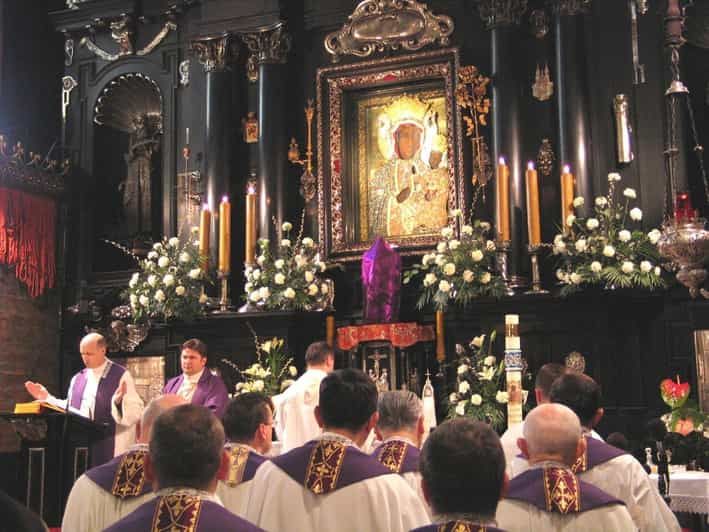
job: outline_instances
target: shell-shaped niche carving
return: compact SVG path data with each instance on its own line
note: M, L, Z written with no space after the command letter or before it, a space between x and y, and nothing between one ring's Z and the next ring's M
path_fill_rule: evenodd
M104 125L129 134L135 133L137 129L147 129L147 136L151 137L163 132L162 115L162 98L160 90L156 82L141 73L127 73L119 76L107 84L98 99L94 111L94 122L99 125Z

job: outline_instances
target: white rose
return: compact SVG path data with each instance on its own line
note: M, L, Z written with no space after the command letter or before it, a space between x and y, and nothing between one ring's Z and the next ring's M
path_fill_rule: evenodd
M437 251L438 253L442 253L446 251L447 247L447 246L446 242L439 242L437 246Z
M446 262L446 257L443 255L437 255L434 260L436 264L437 265L442 267Z
M169 258L166 256L161 256L158 261L158 266L162 268L166 268L169 264Z
M319 291L319 289L317 285L315 284L310 284L308 288L308 295L313 296L317 295Z
M307 248L311 248L314 247L314 241L313 239L309 237L305 237L302 241L302 245Z
M487 240L486 243L486 247L487 251L494 252L496 249L496 244L491 240Z
M316 266L320 271L321 272L325 272L326 268L326 264L323 262L319 262L318 260L315 264Z
M254 291L249 294L249 300L255 303L256 301L257 303L260 299L260 294L258 290Z
M632 199L636 199L637 195L635 190L632 188L625 188L623 192L623 195L627 198Z
M471 341L471 345L479 349L482 345L484 341L485 337L485 334L474 337Z
M201 274L201 270L198 268L197 268L190 270L188 273L188 277L190 277L192 279L197 279L199 278Z
M576 216L572 214L569 214L566 219L566 225L571 227L576 220Z
M295 291L292 288L288 287L284 292L284 296L288 299L294 299L296 295Z
M283 268L285 263L283 259L279 259L274 262L274 267L278 269L282 269Z
M288 370L291 377L296 377L298 373L297 369L295 366L291 365L292 366L289 366Z
M190 255L186 252L182 252L179 256L179 262L183 264L188 263L191 259Z
M485 366L491 366L495 365L496 361L496 358L493 356L486 356L483 362Z
M445 238L451 238L453 235L453 229L450 227L444 227L441 231L442 236Z
M454 263L448 263L444 265L443 270L445 275L450 276L454 275L456 271L456 267Z
M579 253L584 252L587 248L587 243L585 239L579 239L575 244L575 248Z
M496 401L501 404L505 404L508 403L509 397L508 392L502 391L498 391L496 395Z
M583 197L578 197L574 198L572 203L575 208L578 208L584 205L585 201Z
M250 292L253 290L253 283L249 282L247 282L244 287L245 292L249 293Z
M480 227L483 231L487 231L490 230L491 226L490 223L486 222L480 222Z
M162 245L160 242L158 242L153 245L153 249L157 251L161 250L163 246Z
M134 294L130 294L129 299L131 304L133 305L137 304L138 300L138 296Z
M651 244L656 245L663 234L659 230L655 229L652 229L648 234L648 239L650 240Z
M259 295L261 299L265 300L269 298L271 294L270 288L266 287L261 287L259 290Z
M600 196L595 199L595 203L597 207L602 208L606 207L609 201L605 198L607 197Z
M257 392L259 392L263 391L264 387L264 381L260 379L259 380L255 380L253 383L253 390Z
M148 284L152 287L154 288L157 284L157 276L153 275L150 275L147 280Z
M284 222L282 225L282 230L286 232L292 230L292 224L289 222Z
M201 304L205 304L208 300L208 296L204 293L200 295L199 299L199 303Z
M633 262L629 261L624 261L622 264L621 269L625 274L629 274L633 272L635 267Z
M465 414L465 406L466 408L467 401L463 400L465 401L460 401L456 406L455 411L458 416L464 416Z
M257 264L262 267L266 259L265 256L261 255L260 254L257 258Z
M553 250L555 254L558 254L566 250L566 243L562 240L558 240L560 241L555 241L553 246L554 248Z
M424 254L422 258L422 265L424 266L428 266L430 262L433 258L432 256L428 254Z
M553 242L555 245L560 242L563 242L564 236L560 234L556 234L558 235L555 235Z
M147 256L148 259L153 260L157 259L159 255L158 254L156 251L150 251Z
M135 288L138 282L138 279L134 277L135 278L131 278L131 279L129 282L129 287L131 288Z
M613 257L615 254L615 248L611 245L606 245L603 249L603 255L607 257Z
M310 271L306 271L304 276L307 283L312 283L314 279L314 274Z
M139 301L142 306L148 306L149 304L149 299L146 295L142 295L139 297Z
M178 285L175 290L177 296L182 296L185 294L186 290L184 286L180 285Z
M577 285L581 283L582 279L582 277L578 274L574 272L573 274L572 272L569 278L571 282L572 283Z
M168 287L173 285L175 281L174 276L170 274L166 274L163 278L163 284Z
M438 289L443 292L446 293L450 292L451 286L447 281L443 280L439 282Z
M459 384L458 388L458 392L461 394L465 394L470 391L470 384L466 381L461 381Z
M450 212L449 216L452 217L457 217L462 215L462 210L460 209L454 209Z
M470 367L466 364L460 364L462 365L458 366L457 371L458 375L463 375L468 372L469 368Z
M329 287L327 283L322 283L320 287L320 290L322 294L327 295L329 292Z
M463 234L468 235L468 236L473 234L473 227L469 225L465 224L467 225L463 225L461 230Z
M432 273L428 273L425 277L423 282L426 287L433 285L437 280L437 279L436 275Z
M602 267L601 263L597 261L593 261L590 266L591 271L595 273L600 273L602 269Z
M449 396L449 398L448 399L450 404L457 404L458 400L458 395L454 392L452 392Z
M648 261L642 261L640 264L640 270L644 273L648 273L653 269L653 265Z
M473 281L474 277L474 273L471 271L466 269L463 273L463 278L464 282L469 283Z
M478 394L475 394L471 396L470 401L472 405L477 406L481 405L482 401L482 397Z
M288 239L282 239L281 242L281 246L284 247L290 247L291 243L292 242Z
M471 257L474 262L479 262L482 260L484 256L482 251L477 249L471 252Z
M635 221L639 221L642 220L642 216L643 216L642 210L636 207L632 209L631 209L629 213L631 219Z
M620 174L616 173L609 173L608 176L608 181L611 182L617 182L621 180L621 178Z
M155 292L155 294L154 298L159 302L164 302L165 300L165 295L163 291L159 289Z
M483 284L488 284L491 280L491 274L488 272L484 272L481 277L480 282Z
M285 275L281 273L277 273L276 275L275 273L274 280L275 284L280 285L281 285L285 284L286 279Z
M618 237L621 242L626 242L630 241L632 236L630 232L630 231L623 229L625 230L621 230L618 234Z
M556 272L556 276L558 280L563 281L566 279L566 274L563 270L559 269L557 269Z
M451 250L453 250L457 249L460 245L460 241L454 239L449 242L449 246Z
M179 238L175 237L169 238L168 245L172 247L177 247L179 244Z
M660 276L661 274L661 268L658 266L657 265L654 269L654 273L656 276Z
M586 225L587 229L592 230L593 230L599 227L599 221L595 218L589 218L586 223Z

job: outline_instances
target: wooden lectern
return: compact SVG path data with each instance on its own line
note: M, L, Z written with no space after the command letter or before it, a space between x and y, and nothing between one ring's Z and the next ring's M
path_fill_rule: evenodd
M60 526L62 513L70 490L75 480L88 469L90 462L90 447L92 443L102 438L107 427L75 414L49 411L37 414L18 414L0 413L0 418L9 423L21 440L21 448L14 460L18 466L13 470L0 475L0 488L13 496L42 517L50 527Z

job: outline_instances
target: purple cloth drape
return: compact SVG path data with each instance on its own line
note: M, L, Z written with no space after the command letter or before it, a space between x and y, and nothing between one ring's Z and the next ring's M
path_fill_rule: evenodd
M398 320L400 301L401 273L401 259L397 251L390 246L382 237L378 237L370 249L363 254L361 271L363 287L364 303L364 322L383 323L394 322Z

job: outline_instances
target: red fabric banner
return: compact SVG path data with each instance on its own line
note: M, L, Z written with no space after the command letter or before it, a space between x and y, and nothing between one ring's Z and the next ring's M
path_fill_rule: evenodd
M0 264L15 266L15 274L17 279L26 285L31 297L38 297L48 289L55 287L56 277L55 250L56 236L56 204L54 199L30 194L22 191L0 187Z
M419 342L433 341L435 337L434 328L429 325L420 325L416 323L389 323L387 324L371 324L338 328L337 333L338 347L343 350L348 350L353 349L361 342L365 342L375 340L387 340L391 342L393 346L402 348L409 347Z

